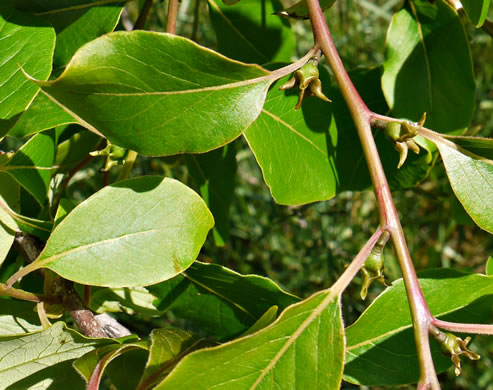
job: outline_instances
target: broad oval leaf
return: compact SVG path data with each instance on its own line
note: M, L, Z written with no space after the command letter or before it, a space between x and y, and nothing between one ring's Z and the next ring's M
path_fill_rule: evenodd
M461 3L468 17L473 24L477 27L481 27L485 21L490 7L490 0L460 0Z
M208 0L212 27L216 32L218 51L227 56L245 62L263 64L279 61L290 61L296 45L293 31L287 21L273 15L274 11L281 9L280 0L267 0L263 1L253 0L244 0L234 7L222 4L220 0Z
M382 80L383 91L394 116L417 121L425 111L427 115L426 127L442 132L450 132L464 129L470 124L475 106L475 86L472 63L468 39L457 13L445 2L437 1L432 4L427 0L418 0L410 3L403 9L394 15L387 34L387 51Z
M202 199L193 191L178 181L155 176L146 176L122 181L106 187L79 205L56 227L39 258L25 269L49 268L63 277L83 284L113 287L127 287L149 285L171 278L186 269L195 259L206 237L214 222L213 218Z
M178 317L188 319L197 327L220 340L228 340L241 334L249 328L272 306L278 306L280 312L292 304L298 302L298 298L283 291L270 279L256 275L242 275L219 265L196 262L182 274L168 281L147 288L156 298L153 305L162 312L170 310Z
M202 390L211 389L239 390L250 389L335 389L339 388L343 370L345 344L339 297L328 290L320 292L301 302L291 306L271 325L256 333L220 346L195 352L185 357L162 383L154 388L160 390L182 388Z
M53 50L55 45L55 32L49 24L32 15L18 11L3 4L0 7L0 103L0 121L7 120L24 111L35 96L39 89L36 85L29 83L23 74L21 69L40 80L46 80L51 72Z
M457 197L476 224L488 232L493 233L493 161L476 159L465 154L442 142L436 142L438 148L446 169L447 174L453 190Z
M344 379L353 383L371 386L376 385L398 385L418 382L419 370L408 303L403 282L401 278L388 287L366 310L355 323L346 329L347 343L347 352ZM433 315L441 319L460 322L477 323L487 321L491 318L493 297L493 277L477 274L468 274L450 269L437 269L419 273L419 281L429 307ZM438 343L431 341L434 361L437 369L440 373L452 365L450 357L442 355Z
M173 35L141 31L110 33L85 45L74 56L63 74L54 82L41 82L42 90L78 120L80 124L97 133L105 135L111 142L146 155L169 155L187 152L204 152L226 144L240 135L258 115L263 104L267 90L273 79L263 68L230 60L189 40Z
M9 388L12 384L16 388L28 388L27 384L21 385L24 381L33 385L39 382L32 379L36 378L41 381L48 379L48 384L54 382L53 372L49 370L66 361L73 360L81 356L99 346L116 342L109 339L89 339L72 330L65 328L65 323L58 322L49 328L40 332L15 336L8 336L0 337L0 382L3 388ZM43 375L43 371L48 371L51 375ZM49 388L45 386L36 388Z
M27 0L2 0L13 3L19 9L34 13L46 20L53 26L56 32L56 45L54 55L54 69L56 70L66 65L77 49L86 43L102 35L114 30L121 14L125 1L121 0L63 0L49 1Z

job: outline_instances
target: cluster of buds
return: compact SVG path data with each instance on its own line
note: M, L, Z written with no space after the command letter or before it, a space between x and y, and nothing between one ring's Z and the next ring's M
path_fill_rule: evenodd
M361 269L363 279L362 284L360 295L363 300L366 298L368 291L369 287L373 281L377 281L382 284L386 285L384 278L384 262L383 251L386 244L391 234L387 231L384 231L371 251L365 263Z
M318 97L318 98L327 102L332 102L322 93L322 85L319 79L319 73L318 66L319 60L317 56L315 56L308 60L301 68L294 72L291 78L283 85L279 88L282 90L290 89L297 85L299 90L298 101L295 107L295 111L299 109L305 97L314 96Z
M102 169L103 172L107 172L114 166L119 165L123 165L128 151L126 149L116 145L112 144L108 141L107 145L104 149L91 152L90 155L95 157L99 156L106 157L105 165Z
M420 150L419 146L413 139L418 133L415 127L422 127L426 119L426 113L424 113L420 120L417 123L413 124L406 122L392 122L387 124L385 131L386 136L393 141L395 149L398 151L400 156L398 166L398 170L404 164L407 158L409 149L413 151L414 153L419 154Z

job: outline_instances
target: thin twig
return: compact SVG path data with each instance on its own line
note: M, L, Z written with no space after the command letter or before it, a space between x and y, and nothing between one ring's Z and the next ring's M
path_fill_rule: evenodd
M134 25L133 30L140 30L144 28L147 18L148 15L153 3L153 0L146 0L146 1L143 6L138 18Z
M84 306L79 296L73 288L72 283L61 278L57 278L54 284L54 294L62 298L63 303L67 308L71 316L75 323L84 334L89 337L108 337L102 328L96 320L92 312ZM16 236L16 244L21 247L19 251L25 260L31 263L38 258L43 249L43 243L37 238L31 235L24 233L18 233Z
M167 19L166 32L172 34L176 34L176 26L178 10L178 0L169 0L168 11Z
M432 318L423 295L406 242L398 214L394 204L386 177L371 130L370 119L372 113L367 107L359 95L347 73L336 49L319 3L317 0L307 0L307 4L315 40L322 50L329 64L353 119L358 133L369 169L378 202L381 223L382 229L389 230L398 259L405 285L413 321L414 333L417 347L420 370L420 379L418 387L423 388L439 389L440 387L434 366L429 343L428 330Z

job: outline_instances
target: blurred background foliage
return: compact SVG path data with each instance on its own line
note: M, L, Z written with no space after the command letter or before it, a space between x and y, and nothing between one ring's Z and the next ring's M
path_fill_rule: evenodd
M330 287L379 224L374 194L370 191L360 192L345 192L328 201L295 207L280 206L273 201L256 161L243 138L239 138L236 142L238 170L235 193L230 213L230 238L224 247L217 247L211 237L202 250L201 260L219 263L244 274L253 273L268 276L288 291L301 297L306 297L316 291ZM493 241L490 235L474 225L454 196L445 175L443 164L439 160L428 178L413 189L394 192L394 197L417 270L439 267L449 267L474 272L483 272L487 258L493 254ZM386 31L393 12L402 5L402 0L339 0L326 14L336 45L347 69L377 66L384 61ZM477 109L472 124L466 133L470 135L493 136L493 39L480 29L475 29L465 21L465 27L471 39L471 47L477 83ZM476 337L471 347L483 357L477 362L464 362L462 376L456 378L452 368L440 376L444 389L493 390L493 338ZM195 38L197 43L215 48L215 36L209 24L206 1L200 0L197 14L196 9L197 0L182 0L178 16L177 34ZM105 162L101 159L93 159L87 166L76 173L67 189L70 198L79 203L101 188L104 181L111 182L117 179L118 169L113 169L108 176L99 171ZM183 157L153 158L139 156L132 175L163 174L194 186ZM359 296L361 279L358 275L343 296L344 319L347 326L356 320L365 308L385 287L377 284L372 285L367 299L362 302ZM166 23L167 1L154 1L144 29L164 31ZM292 26L298 41L297 56L303 55L313 44L309 21L293 21ZM119 29L131 29L143 5L143 0L129 2L121 20ZM400 277L400 272L390 244L385 250L387 283ZM148 333L147 327L159 325L160 320L138 323L129 317L137 331ZM2 146L4 150L13 149L20 143L8 137ZM165 320L167 324L178 325L179 320L170 315ZM23 214L29 214L29 207L23 207ZM359 388L345 383L344 388Z

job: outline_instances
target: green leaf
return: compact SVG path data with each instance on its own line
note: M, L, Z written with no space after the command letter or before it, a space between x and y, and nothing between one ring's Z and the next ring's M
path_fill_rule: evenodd
M125 1L119 0L67 0L47 1L49 2L34 0L10 0L19 9L27 10L36 14L48 21L55 28L56 34L56 45L53 62L55 70L66 65L77 49L86 43L114 30L121 14Z
M247 331L242 334L242 337L252 334L253 334L269 325L274 322L277 317L278 312L278 308L277 306L273 306L267 310Z
M76 370L84 377L88 384L88 389L99 389L101 380L108 365L115 359L123 354L139 349L147 351L149 349L147 341L140 341L119 345L118 344L108 345L98 348L87 353L75 361L73 365Z
M346 364L343 378L350 382L369 386L378 385L396 385L418 382L419 370L413 335L411 317L403 283L401 278L388 287L366 310L355 323L346 329L347 347ZM420 284L431 312L434 316L451 321L478 323L489 320L492 312L493 296L493 278L478 274L468 274L450 269L428 270L420 274ZM450 358L442 355L438 343L432 342L432 349L435 366L439 372L446 370L452 363Z
M459 200L467 212L479 227L493 234L493 162L489 160L479 160L462 153L445 143L439 142L436 143L445 166L446 172L453 190Z
M278 0L244 0L233 8L223 4L218 0L208 0L211 22L217 37L218 51L227 56L243 62L263 64L271 62L284 61L289 61L295 49L295 38L289 23L274 15L274 11L278 11L282 6Z
M23 137L37 133L58 126L75 122L74 118L69 115L42 93L39 93L34 100L29 106L26 111L19 115L13 123L5 122L0 122L0 133L5 132L10 136L19 137Z
M0 337L0 382L4 388L17 384L36 373L40 372L41 374L46 370L63 362L75 359L92 350L98 346L114 342L109 339L89 339L72 330L65 328L65 324L61 322L57 322L49 328L43 331L35 333L17 336L6 336ZM39 378L42 379L47 379L51 377Z
M486 266L486 275L491 276L493 276L493 256L490 256L487 261Z
M39 319L35 311L35 304L30 302L15 300L2 299L0 305L0 336L5 336L20 335L24 333L33 332L42 330ZM0 341L0 350L2 345Z
M40 220L24 216L19 214L14 211L5 203L0 199L0 216L2 212L6 214L14 221L14 231L20 231L31 234L45 241L49 236L53 228L53 222L49 221Z
M124 312L130 315L137 313L150 316L160 316L163 312L157 309L153 303L156 299L156 296L152 294L144 287L135 287L131 288L93 288L91 292L90 308L98 313L111 312Z
M294 110L298 98L296 93L280 91L279 86L287 80L282 80L270 90L263 109L259 117L247 130L244 135L262 170L264 179L277 203L289 205L294 205L329 199L336 194L340 181L335 159L335 148L340 146L337 131L341 132L342 123L332 120L332 116L335 111L334 106L313 97L306 100L301 110ZM320 78L325 89L331 86L326 68L320 68ZM356 141L356 135L354 131L350 136ZM327 96L335 101L330 92ZM351 164L352 169L358 162ZM353 127L350 121L347 126Z
M154 304L161 311L172 310L176 316L190 320L198 327L221 340L229 339L242 333L250 327L273 305L277 305L281 311L299 299L283 291L269 279L255 275L241 275L224 267L214 264L195 262L187 271L179 275L170 281L149 287L148 290L158 298Z
M205 154L190 155L186 155L185 159L189 171L192 177L199 188L202 197L213 214L216 223L213 230L213 237L217 246L224 246L229 239L229 212L233 199L235 184L235 178L237 169L235 144L232 143L221 148Z
M58 205L54 220L54 224L55 226L59 224L75 207L76 205L70 200L66 198L61 198Z
M479 156L487 158L493 161L493 138L472 137L466 136L444 136L444 138L449 140L453 142L463 148Z
M188 332L178 329L155 329L151 332L150 339L150 351L148 360L143 374L139 384L136 390L142 390L149 389L153 385L162 379L165 374L170 371L183 356L196 348L200 345L200 339Z
M426 127L445 133L464 129L470 124L475 107L475 86L472 63L468 39L458 15L446 2L435 1L433 7L428 0L416 0L394 15L387 34L387 51L382 80L383 91L394 116L416 121L426 112L427 118Z
M364 157L356 131L346 104L337 87L328 90L330 83L326 69L320 66L320 78L326 95L332 99L334 103L327 103L312 97L305 100L300 111L293 110L298 98L294 91L280 91L277 84L270 90L260 116L247 130L244 134L262 170L264 179L277 203L295 205L329 199L341 191L352 190L361 190L367 188L371 183ZM398 153L380 131L375 137L380 153L385 162L385 170L392 189L408 188L413 186L427 175L433 160L430 154L425 149L418 157L412 153L408 162L401 169L397 169ZM372 68L351 72L351 77L363 99L374 112L387 112L387 107L380 86L381 68Z
M207 233L213 226L213 219L202 199L189 188L177 181L156 176L146 176L118 182L101 190L75 208L55 229L38 259L22 270L25 274L39 268L48 268L65 278L82 284L113 287L127 287L148 285L166 280L182 272L194 261L206 237Z
M487 17L490 5L490 0L460 0L461 3L468 17L473 24L478 28L482 26L485 21Z
M46 198L48 192L55 156L56 134L54 130L51 130L35 135L20 148L15 153L8 163L0 167L0 171L4 171L10 175L34 197L38 203L42 205Z
M306 4L306 0L301 0L285 10L278 13L279 15L284 16L290 17L298 19L308 19L309 17L308 9ZM320 0L319 4L322 10L325 10L331 7L335 2L335 0Z
M141 349L135 349L124 354L115 359L107 368L106 371L111 383L119 390L135 390L144 371L146 363L148 359L148 352ZM125 372L125 376L121 374Z
M62 75L56 81L40 83L44 92L57 101L84 126L96 133L103 134L113 143L146 155L168 155L187 152L205 152L228 143L241 134L259 114L269 85L273 81L268 72L257 66L237 63L179 36L152 32L135 31L110 33L83 46L75 55Z
M40 80L46 80L51 72L52 58L55 42L55 34L53 28L47 23L32 15L17 11L3 4L0 7L0 83L0 120L7 120L24 111L29 104L34 98L39 89L35 84L28 82L21 69Z
M195 352L185 357L156 389L174 389L178 388L203 389L270 389L274 388L291 389L336 389L340 386L344 362L344 333L338 296L329 290L320 292L305 300L288 308L272 325L254 334L220 346Z
M2 264L9 252L15 238L15 233L17 229L17 225L10 215L0 206L0 265ZM15 180L5 173L0 172L0 203L4 204L8 207L11 205L18 208L20 195L19 190L19 186Z

